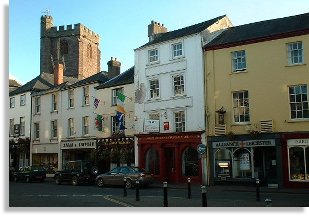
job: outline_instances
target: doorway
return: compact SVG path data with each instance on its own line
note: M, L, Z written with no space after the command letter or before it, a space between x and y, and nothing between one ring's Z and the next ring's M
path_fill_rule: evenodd
M175 148L165 148L164 151L165 165L166 163L165 169L165 173L164 177L165 181L170 182L175 182L176 178L176 174L175 159Z

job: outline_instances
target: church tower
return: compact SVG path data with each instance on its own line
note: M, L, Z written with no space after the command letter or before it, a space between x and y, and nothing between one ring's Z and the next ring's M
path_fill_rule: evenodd
M100 59L101 53L99 49L99 42L100 38L99 35L90 30L80 23L72 25L62 26L53 26L53 18L49 15L44 15L41 17L40 62L40 73L46 72L47 73L53 73L53 68L55 64L62 63L64 66L64 76L71 76L80 79L80 80L88 77L100 72Z

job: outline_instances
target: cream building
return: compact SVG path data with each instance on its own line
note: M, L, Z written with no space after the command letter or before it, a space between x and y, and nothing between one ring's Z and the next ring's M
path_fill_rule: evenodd
M264 184L271 186L301 186L308 185L309 181L308 155L309 149L309 113L308 105L309 83L309 69L308 64L309 58L309 13L254 23L229 28L210 43L204 47L205 66L206 108L208 145L210 152L210 174L212 183L229 182L254 183L257 178Z

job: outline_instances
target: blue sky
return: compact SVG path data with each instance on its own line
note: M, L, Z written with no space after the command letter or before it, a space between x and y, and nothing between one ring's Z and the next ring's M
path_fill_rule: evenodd
M164 24L170 30L178 29L226 14L235 26L258 21L294 15L309 12L309 4L308 0L297 0L293 1L287 0L218 0L214 1L200 0L158 0L154 1L140 0L56 0L9 0L9 76L24 84L40 74L39 58L40 52L40 17L47 8L53 17L55 26L74 24L81 23L100 35L101 65L101 70L107 70L107 62L112 57L117 57L122 64L121 73L134 65L134 49L142 45L148 41L147 32L147 26L153 20Z

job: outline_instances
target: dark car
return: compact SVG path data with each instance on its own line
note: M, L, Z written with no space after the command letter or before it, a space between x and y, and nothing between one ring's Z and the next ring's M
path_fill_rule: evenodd
M37 180L44 181L46 177L46 171L43 167L37 166L27 166L25 167L20 167L18 171L14 172L14 180L15 182L21 180L25 180L26 182L30 182L34 180Z
M75 186L82 183L93 183L97 174L98 174L98 169L94 166L93 166L91 162L87 161L80 160L77 160L73 161L68 161L64 166L63 170L57 171L54 176L55 182L56 184L60 184L64 182L68 182Z
M152 184L154 180L153 175L143 169L138 167L126 166L120 166L122 167L117 167L113 169L106 173L98 175L96 178L96 182L97 186L101 187L105 185L119 185L119 186L124 184L124 177L126 177L126 186L127 188L131 188L135 186L136 182L137 179L141 185L147 185Z

